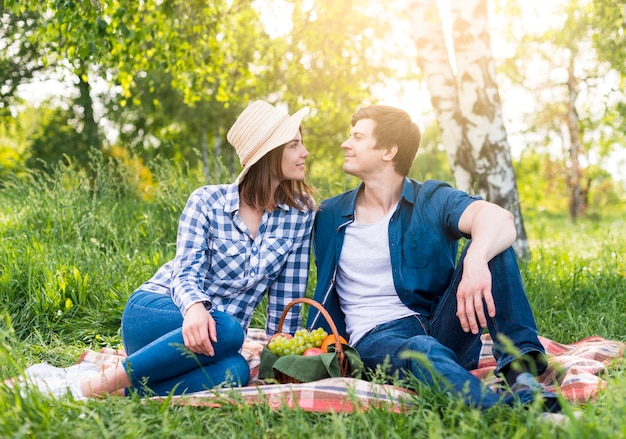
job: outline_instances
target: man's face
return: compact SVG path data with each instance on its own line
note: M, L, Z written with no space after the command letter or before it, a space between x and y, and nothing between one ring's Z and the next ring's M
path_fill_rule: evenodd
M376 143L373 133L376 123L371 119L361 119L352 127L349 137L341 146L344 151L344 162L343 169L345 173L364 179L369 173L376 172L379 168L381 162L384 149L375 149Z

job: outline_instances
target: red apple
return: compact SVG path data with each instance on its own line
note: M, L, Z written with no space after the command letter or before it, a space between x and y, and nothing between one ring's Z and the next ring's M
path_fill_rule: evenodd
M319 355L325 353L323 350L317 347L313 347L306 349L302 354L302 356L312 356Z

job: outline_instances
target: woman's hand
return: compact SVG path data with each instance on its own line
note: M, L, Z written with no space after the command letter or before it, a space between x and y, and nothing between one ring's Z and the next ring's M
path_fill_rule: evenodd
M203 303L199 302L188 308L183 320L182 333L185 347L196 353L210 356L214 356L214 349L212 343L217 342L217 334L215 321L210 313L206 309Z

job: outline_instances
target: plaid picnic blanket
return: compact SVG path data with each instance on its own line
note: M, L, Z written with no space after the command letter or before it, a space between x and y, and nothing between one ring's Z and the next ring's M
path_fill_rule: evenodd
M372 407L382 407L390 411L403 412L410 408L414 393L407 389L389 385L380 385L353 378L331 378L310 383L294 384L267 384L258 379L261 352L268 339L263 330L250 329L241 352L250 365L251 381L247 387L228 389L215 389L172 397L171 403L199 406L218 407L226 402L251 404L263 402L276 409L284 407L299 407L305 411L327 412L351 412L357 410L366 410ZM538 379L548 390L559 392L571 402L593 401L606 384L601 374L615 361L623 357L626 343L592 336L571 344L561 344L544 337L539 337L549 357L549 367ZM495 362L492 353L493 340L487 333L482 339L483 344L478 368L470 372L490 386L498 384L499 379L494 376ZM78 360L93 362L103 369L120 361L126 355L121 351L104 349L99 352L86 350Z
M548 369L536 379L550 391L559 392L567 399L572 402L583 402L595 399L599 390L605 387L606 381L602 379L602 373L616 360L623 357L626 344L622 342L609 340L595 336L588 337L571 344L561 344L541 336L539 338L546 351L549 361ZM488 333L482 337L483 344L479 361L479 367L470 372L490 385L494 384L499 380L492 374L496 366L496 362L492 354L493 341Z

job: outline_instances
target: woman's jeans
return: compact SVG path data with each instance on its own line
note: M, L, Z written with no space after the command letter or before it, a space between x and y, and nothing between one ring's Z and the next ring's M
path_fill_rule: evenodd
M122 340L127 356L124 366L131 380L131 387L142 394L168 395L205 390L221 385L246 385L249 380L249 366L239 352L242 346L245 335L238 320L228 314L218 311L211 313L216 322L218 342L212 344L216 353L213 357L193 353L184 346L182 331L183 318L179 309L168 295L137 290L130 298L124 310L122 318Z
M398 372L402 378L408 372L424 383L459 395L470 405L482 408L487 408L502 402L500 395L487 387L468 371L477 367L481 348L480 334L467 333L462 330L457 315L456 293L462 274L464 252L449 287L434 308L430 317L412 316L379 325L366 334L355 346L366 366L373 369L388 362L390 368L387 372ZM525 293L514 251L510 248L493 259L489 264L492 275L492 292L496 308L495 318L488 318L488 329L494 340L493 352L497 362L496 373L525 353L545 360L545 351L539 340L535 321ZM537 365L537 374L541 374L546 368L544 361ZM515 347L515 353L505 347L511 344ZM416 353L407 357L402 354L408 352ZM425 356L429 361L425 362L418 357Z

